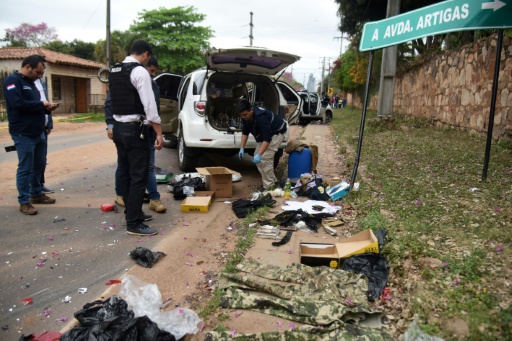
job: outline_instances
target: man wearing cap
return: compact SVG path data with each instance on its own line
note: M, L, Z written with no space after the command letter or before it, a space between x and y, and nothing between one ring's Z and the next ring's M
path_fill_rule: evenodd
M236 111L242 118L242 130L241 147L239 153L239 158L242 159L244 155L244 149L250 133L254 136L257 144L252 162L257 165L258 170L262 176L263 190L269 190L274 188L278 181L274 172L274 156L284 139L288 126L286 122L281 118L268 109L260 107L253 107L247 99L241 99L237 104Z

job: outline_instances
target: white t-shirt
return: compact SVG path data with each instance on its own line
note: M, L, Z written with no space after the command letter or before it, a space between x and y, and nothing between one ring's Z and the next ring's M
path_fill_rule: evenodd
M37 89L39 90L40 94L41 101L48 101L48 98L47 100L46 95L42 84L40 79L39 78L34 82ZM46 113L45 118L45 128L48 124L48 116Z

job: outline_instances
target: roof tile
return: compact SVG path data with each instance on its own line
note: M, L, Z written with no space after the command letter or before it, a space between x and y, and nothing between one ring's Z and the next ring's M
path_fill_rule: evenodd
M105 64L93 61L88 60L70 55L57 52L42 48L36 47L22 48L24 47L5 47L0 49L0 60L11 59L23 59L31 55L36 54L44 56L48 63L67 65L90 68L101 68L105 66Z

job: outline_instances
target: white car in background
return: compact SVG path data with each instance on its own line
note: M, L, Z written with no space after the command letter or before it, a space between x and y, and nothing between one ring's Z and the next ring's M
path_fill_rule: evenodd
M162 125L165 143L169 147L178 146L179 169L185 172L195 171L201 153L221 153L225 155L234 155L238 153L241 136L241 118L235 111L236 104L240 98L246 98L255 106L263 106L291 122L297 120L302 104L302 98L290 85L278 81L276 75L301 58L293 54L252 47L208 50L206 54L207 66L183 76L167 73L161 74L154 78L160 87L160 101ZM244 150L249 154L253 154L256 142L251 134ZM276 155L275 165L288 141L288 135ZM282 91L287 91L285 97Z

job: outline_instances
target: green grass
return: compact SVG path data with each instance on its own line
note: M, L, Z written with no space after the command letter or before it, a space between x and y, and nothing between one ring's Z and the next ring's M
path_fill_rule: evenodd
M63 122L105 122L105 118L104 113L81 113L79 114L75 114L68 118L57 118L58 121Z
M358 213L357 223L360 228L387 229L387 243L382 252L388 260L390 271L388 285L391 289L393 299L386 305L387 313L394 316L398 334L402 334L414 316L418 316L423 330L448 340L456 338L445 322L458 318L466 321L470 332L469 340L509 339L512 334L511 286L512 210L512 153L510 142L500 142L492 145L487 181L482 182L482 176L486 138L448 127L436 127L428 120L396 116L390 120L377 120L375 113L369 111L367 115L356 182L360 182L360 190L344 198L344 202L354 205ZM346 108L336 111L332 123L339 145L339 150L346 155L350 173L354 163L361 118L361 109ZM442 266L432 267L424 264L429 257L440 261ZM351 174L345 174L347 180Z

